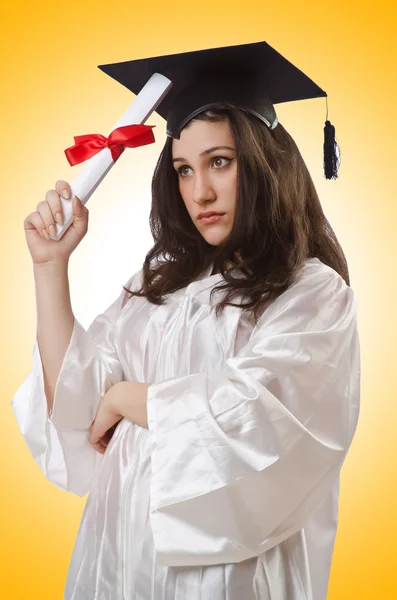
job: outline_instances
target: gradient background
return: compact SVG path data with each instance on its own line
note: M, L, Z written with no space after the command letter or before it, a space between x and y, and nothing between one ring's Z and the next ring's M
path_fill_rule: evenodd
M45 480L30 455L14 419L9 402L30 370L36 323L32 270L23 230L23 221L58 179L72 180L80 167L70 168L62 151L73 143L73 135L95 132L109 133L134 96L96 68L98 64L205 48L266 40L317 82L329 95L329 110L343 154L339 180L326 183L322 171L322 144L326 105L324 98L278 106L278 117L297 142L313 176L326 213L346 253L358 305L362 355L362 412L357 434L342 473L339 527L330 580L329 600L397 599L396 558L397 519L396 350L393 342L397 331L396 252L396 69L395 16L391 1L346 3L241 1L221 2L118 2L111 4L102 1L14 2L0 14L2 55L1 125L2 207L1 234L1 446L1 598L53 600L62 598L65 578L85 500L62 492ZM90 231L71 259L70 273L73 310L85 327L112 302L129 276L139 268L152 241L148 224L151 174L165 138L164 122L155 114L147 123L155 124L156 145L125 152L89 203Z

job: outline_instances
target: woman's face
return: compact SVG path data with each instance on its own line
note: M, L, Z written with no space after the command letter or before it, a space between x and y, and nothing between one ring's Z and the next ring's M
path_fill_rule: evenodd
M214 246L218 246L231 232L234 220L237 191L237 169L236 148L231 129L227 121L217 122L197 121L193 120L182 131L179 140L174 139L172 145L173 165L178 174L180 192L189 214L195 226L207 242ZM201 213L214 212L219 213L223 216L204 218Z

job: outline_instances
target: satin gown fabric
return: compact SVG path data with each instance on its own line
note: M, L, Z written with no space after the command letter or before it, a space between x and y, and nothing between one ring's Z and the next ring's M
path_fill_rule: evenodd
M48 416L39 348L34 343L32 371L13 397L12 404L20 430L45 477L60 488L82 496L89 492L71 561L65 589L64 600L325 600L337 525L340 470L352 440L358 420L360 388L360 353L354 292L335 271L314 257L305 263L296 282L263 313L257 326L242 309L228 306L219 318L210 308L221 298L218 291L210 301L210 292L222 279L209 269L187 287L168 296L165 306L152 305L144 298L128 298L124 292L86 331L76 319L57 384L52 415ZM97 453L88 442L89 429L102 396L114 384L122 380L148 382L148 430L122 419L104 455ZM141 271L128 280L127 287L139 289Z

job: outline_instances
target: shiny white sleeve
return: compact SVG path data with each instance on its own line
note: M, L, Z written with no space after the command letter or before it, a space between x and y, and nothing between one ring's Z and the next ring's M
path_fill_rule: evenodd
M127 296L124 290L105 312L97 317L86 331L75 317L71 339L63 360L55 389L53 409L49 417L44 387L43 368L37 340L35 342L32 355L32 370L15 394L11 403L19 428L34 458L47 479L62 489L83 496L88 492L95 464L103 458L88 442L89 430L96 414L97 408L102 397L111 386L124 379L115 343L115 326ZM129 288L137 274L128 280L126 287Z
M198 373L153 384L148 391L148 422L153 441L150 516L157 558L160 564L171 566L204 565L239 562L261 554L297 532L335 483L356 429L359 411L360 381L360 354L354 293L339 276L332 270L314 275L303 283L292 286L265 311L246 346L235 357L227 359L222 369Z

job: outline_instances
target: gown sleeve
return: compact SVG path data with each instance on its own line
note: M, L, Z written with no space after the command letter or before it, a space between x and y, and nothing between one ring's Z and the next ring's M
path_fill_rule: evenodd
M292 286L264 312L249 341L235 357L227 359L221 369L197 373L152 384L148 391L148 423L153 442L150 514L154 542L159 563L169 566L207 565L239 562L259 555L296 533L334 485L356 429L359 411L360 379L360 354L354 293L334 270L312 275L302 283Z
M123 290L119 297L110 305L104 313L96 317L86 331L75 317L71 338L62 363L54 394L53 410L49 416L44 388L43 368L37 340L35 342L32 355L32 370L15 394L11 403L18 425L32 455L47 479L63 490L83 496L88 492L96 463L102 459L102 455L97 452L88 441L90 427L95 417L100 400L110 387L124 378L115 342L115 326L128 294ZM139 275L139 271L127 281L126 286L129 289Z

